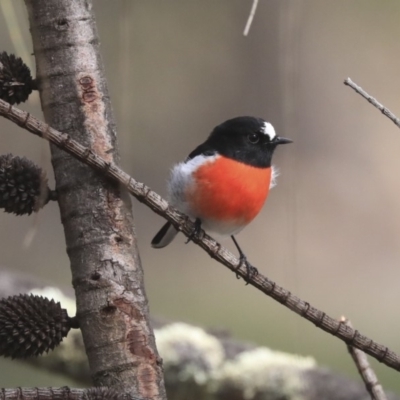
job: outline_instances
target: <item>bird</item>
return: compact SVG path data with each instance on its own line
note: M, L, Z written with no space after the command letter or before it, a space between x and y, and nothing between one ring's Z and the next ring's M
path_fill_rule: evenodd
M231 237L239 255L239 268L244 262L247 269L247 276L255 275L259 272L247 262L247 258L236 240L235 236L256 217L261 210L268 196L270 190L276 183L277 170L271 163L273 154L278 145L293 143L290 139L278 136L272 124L259 117L243 116L230 119L215 127L204 143L195 148L184 161L177 164L172 168L167 184L168 200L171 205L194 220L195 224L193 235L197 234L203 229L208 232ZM151 243L153 248L163 248L172 242L179 231L168 221L162 227L154 237Z

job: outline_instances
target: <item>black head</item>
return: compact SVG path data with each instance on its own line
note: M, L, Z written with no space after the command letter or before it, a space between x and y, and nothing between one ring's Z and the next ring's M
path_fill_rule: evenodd
M204 144L210 149L214 149L223 156L257 167L265 168L271 166L272 155L277 146L281 144L291 143L292 140L277 136L272 125L260 118L250 117L238 117L226 121L215 128L214 129L207 140Z

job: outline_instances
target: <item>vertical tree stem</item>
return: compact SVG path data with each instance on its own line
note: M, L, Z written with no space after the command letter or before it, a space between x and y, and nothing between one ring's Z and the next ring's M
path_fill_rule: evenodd
M77 312L94 383L99 386L113 386L128 392L130 396L151 399L166 399L160 359L155 344L153 332L149 324L148 306L143 283L143 275L134 232L130 200L124 190L64 152L51 146L60 210L77 301ZM99 42L91 0L25 0L28 11L37 71L37 79L41 102L46 122L69 135L108 161L118 163L116 130L99 50Z

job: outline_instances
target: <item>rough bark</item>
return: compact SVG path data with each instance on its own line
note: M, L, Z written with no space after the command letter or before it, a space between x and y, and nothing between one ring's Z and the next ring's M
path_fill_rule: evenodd
M77 312L94 383L99 386L114 386L129 392L133 396L155 399L165 399L161 362L156 349L153 332L149 324L148 305L143 283L143 275L134 232L130 201L124 190L52 145L51 149L60 209L77 302ZM116 130L99 50L99 41L92 9L92 0L25 0L28 11L37 71L37 79L41 102L46 122L68 134L110 162L118 162Z

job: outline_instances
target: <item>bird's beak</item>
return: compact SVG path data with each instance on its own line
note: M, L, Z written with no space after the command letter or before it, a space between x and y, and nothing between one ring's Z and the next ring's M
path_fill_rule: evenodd
M281 144L286 144L294 142L290 139L282 137L277 136L273 142L273 143L278 145Z

